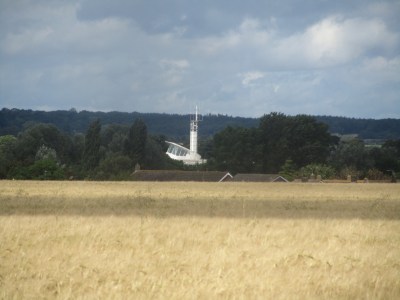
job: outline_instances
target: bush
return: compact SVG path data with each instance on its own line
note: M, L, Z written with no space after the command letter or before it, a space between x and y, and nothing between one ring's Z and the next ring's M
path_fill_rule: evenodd
M335 175L335 170L330 166L322 164L309 164L301 169L302 178L303 177L310 178L312 174L316 176L320 175L322 179L330 179L334 177Z
M110 156L100 162L99 166L96 170L95 179L105 180L110 179L114 180L127 178L133 171L132 165L132 161L129 157L122 155L116 155L114 156Z
M58 180L65 179L65 176L64 171L57 163L57 162L52 159L42 159L37 161L32 165L28 168L32 179L49 180Z
M283 165L279 174L280 175L287 179L287 180L292 181L297 177L297 173L296 168L292 160L288 159L289 160L286 160L284 165Z
M371 180L379 180L390 179L390 176L385 176L385 174L379 170L377 169L371 169L366 173L366 177Z

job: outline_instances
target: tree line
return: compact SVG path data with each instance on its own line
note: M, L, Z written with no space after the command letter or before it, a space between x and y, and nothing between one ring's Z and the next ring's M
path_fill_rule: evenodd
M213 148L209 157L209 165L218 170L229 170L233 173L279 173L290 179L320 175L324 178L345 178L351 174L353 178L386 179L391 178L392 174L400 172L400 140L388 140L380 147L367 147L361 139L342 140L337 136L329 134L327 125L317 121L314 117L303 115L289 116L279 113L271 113L262 117L258 127L249 128L237 127L228 127L215 135L211 144Z
M165 138L161 136L152 136L148 135L146 124L140 119L136 119L131 126L117 124L102 126L99 119L91 123L85 134L78 134L70 135L63 132L53 125L49 124L35 124L25 129L16 136L10 135L0 136L0 178L19 179L41 179L45 180L58 179L79 179L112 180L128 179L137 165L149 169L161 169L182 168L181 164L170 159L165 154Z
M330 134L327 125L310 116L305 115L289 116L279 113L271 113L260 118L258 125L252 127L240 126L227 126L211 137L201 137L199 144L199 151L208 164L191 167L185 166L180 162L172 160L165 154L166 150L165 136L150 134L146 122L140 118L134 119L130 125L120 124L102 124L100 119L93 120L83 133L67 133L50 124L34 123L28 124L16 135L0 135L0 178L29 179L75 179L116 180L129 179L131 174L138 165L143 169L195 169L228 171L232 173L279 173L290 179L320 175L324 178L345 178L348 174L356 178L383 179L400 172L400 140L388 140L380 147L367 147L361 139L342 140L338 137ZM188 134L184 141L188 145Z

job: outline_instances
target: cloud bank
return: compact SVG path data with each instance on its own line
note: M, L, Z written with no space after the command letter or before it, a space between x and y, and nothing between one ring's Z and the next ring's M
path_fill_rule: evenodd
M51 110L75 108L83 110L189 113L197 104L203 112L257 117L272 111L296 114L336 115L373 118L400 117L400 42L399 27L400 3L396 1L348 1L344 2L316 1L305 1L300 5L298 1L286 0L273 4L262 1L204 1L195 4L180 0L168 1L108 1L98 0L54 1L0 0L0 106Z

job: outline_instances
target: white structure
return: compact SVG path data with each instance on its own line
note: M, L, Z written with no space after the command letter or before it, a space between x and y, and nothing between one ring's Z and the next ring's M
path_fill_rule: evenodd
M170 145L166 153L172 159L181 161L185 164L190 165L201 164L206 162L206 160L202 159L200 155L197 153L198 133L198 125L199 121L202 121L201 116L198 114L197 105L195 115L191 116L190 123L190 149L185 148L181 145L171 142L165 141Z

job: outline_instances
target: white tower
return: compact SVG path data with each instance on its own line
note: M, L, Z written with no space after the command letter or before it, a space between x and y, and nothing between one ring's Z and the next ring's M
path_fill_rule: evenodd
M198 109L196 105L196 109L195 114L194 116L191 116L190 127L190 151L192 155L197 154L197 150L198 134L198 123L200 120L198 114Z
M198 114L198 110L196 105L196 110L194 115L191 115L190 120L190 148L188 149L181 145L172 142L166 141L169 146L166 153L170 158L181 161L187 165L193 165L206 163L206 160L201 158L201 156L197 153L198 149L198 123L202 120L201 115Z

